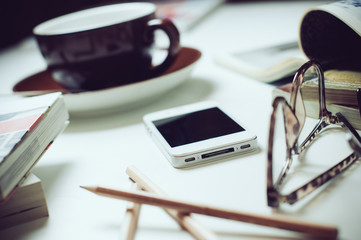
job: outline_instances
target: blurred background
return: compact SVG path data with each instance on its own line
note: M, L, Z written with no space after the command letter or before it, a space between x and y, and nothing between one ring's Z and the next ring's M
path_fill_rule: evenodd
M55 17L79 10L102 5L120 3L130 1L112 0L63 0L59 1L39 0L5 0L1 1L2 6L0 8L0 27L1 31L0 48L4 48L16 43L25 38L32 35L32 29L37 25L42 22ZM164 17L174 17L174 9L183 5L183 8L177 14L187 14L200 15L191 17L200 17L213 9L218 5L224 2L238 2L241 0L157 0L149 1L147 2L154 2L161 8L159 14L167 16ZM197 7L192 7L192 4L197 4ZM204 8L204 12L198 12ZM143 0L143 2L148 0ZM184 16L179 16L184 18Z

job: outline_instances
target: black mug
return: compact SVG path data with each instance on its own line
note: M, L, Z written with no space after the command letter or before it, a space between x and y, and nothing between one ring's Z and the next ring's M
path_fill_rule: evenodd
M54 79L70 91L96 90L138 82L159 75L171 65L179 53L180 47L179 32L173 23L167 19L159 19L155 17L156 6L151 3L140 3L125 3L102 6L83 10L58 17L42 23L35 27L33 31L41 52ZM151 52L154 41L154 30L164 30L169 39L169 47L167 55L162 63L156 66L152 65L153 56Z

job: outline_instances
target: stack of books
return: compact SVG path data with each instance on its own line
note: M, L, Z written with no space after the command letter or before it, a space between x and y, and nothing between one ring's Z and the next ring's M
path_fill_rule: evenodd
M13 226L37 219L48 216L48 210L46 200L43 189L41 181L38 177L31 173L18 187L14 193L8 201L4 201L0 203L0 229L8 228Z
M46 203L40 180L33 175L29 175L30 171L56 138L67 127L69 120L69 115L61 93L53 93L49 94L27 98L19 97L0 97L0 229L9 226L36 218L47 215Z
M351 124L355 129L361 130L361 104L358 106L357 94L359 94L361 100L361 93L350 85L346 88L329 88L328 89L326 85L326 102L327 110L333 113L341 112ZM307 116L318 120L319 116L318 87L315 85L306 84L302 89L305 107ZM273 89L272 94L273 99L278 96L282 96L289 101L292 87L292 82L284 85L279 86ZM361 89L361 77L358 83ZM339 103L339 101L343 101L343 103Z

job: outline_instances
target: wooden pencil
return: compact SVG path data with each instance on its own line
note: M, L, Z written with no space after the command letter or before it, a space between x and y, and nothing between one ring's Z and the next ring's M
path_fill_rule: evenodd
M206 228L196 220L188 214L184 213L180 213L179 211L163 208L167 214L171 216L181 227L192 235L195 239L202 240L217 240L218 238L216 234ZM162 196L166 196L166 194L156 185L136 168L133 166L131 166L126 169L126 172L132 181L136 182L139 187L148 192L155 193Z
M134 239L138 224L139 214L140 214L141 204L132 202L128 202L128 203L121 226L120 233L120 240L132 240ZM135 183L132 183L132 190L140 190L140 186Z
M111 189L98 186L80 186L83 188L99 195L145 204L166 208L173 209L184 212L201 214L216 217L249 223L271 227L293 231L319 237L330 239L337 239L338 230L335 227L318 224L305 222L289 218L284 217L268 216L243 212L235 210L209 206L182 201L150 193Z

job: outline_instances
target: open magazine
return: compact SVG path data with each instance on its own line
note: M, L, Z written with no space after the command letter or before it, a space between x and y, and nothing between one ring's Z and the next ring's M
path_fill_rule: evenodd
M277 45L248 51L229 53L221 53L216 58L216 62L221 65L257 80L264 82L270 82L284 78L293 75L300 66L308 60L305 57L298 46L297 41Z
M360 59L361 53L361 0L348 0L329 4L309 9L304 14L300 21L299 36L298 42L287 43L276 46L244 52L238 52L221 54L216 57L216 62L224 66L237 71L245 75L264 82L271 82L294 74L301 65L309 59L315 60L321 63L322 67L327 70L331 69L348 70L361 72L361 63Z

